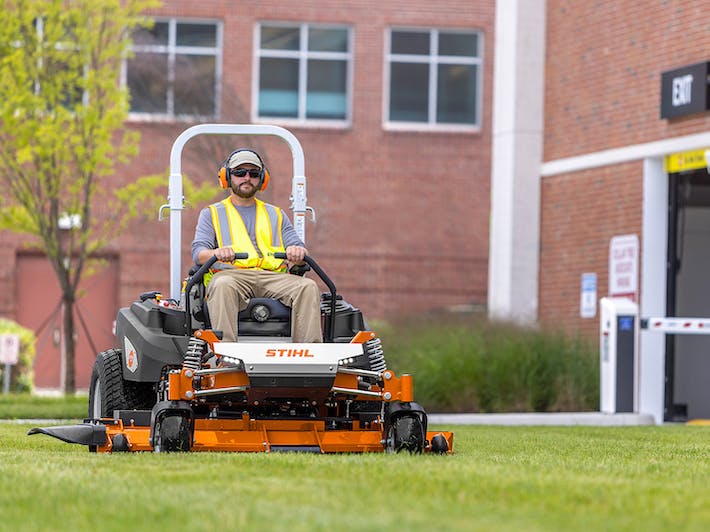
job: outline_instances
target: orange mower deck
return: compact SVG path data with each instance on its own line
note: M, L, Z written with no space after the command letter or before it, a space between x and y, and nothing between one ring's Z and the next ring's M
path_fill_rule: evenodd
M286 451L332 453L384 452L391 449L386 439L391 436L381 416L366 423L355 419L344 423L348 428L340 428L334 419L254 419L245 411L238 419L193 417L189 419L189 445L181 451L244 452L265 452ZM29 434L43 433L67 442L88 445L93 450L100 453L156 451L153 439L157 416L149 411L117 411L115 418L87 419L81 425L32 429ZM202 397L210 397L232 392L247 393L250 388L249 375L238 367L226 367L197 369L183 368L168 374L169 391L168 398L170 404L185 405ZM350 402L375 400L398 405L413 404L413 379L411 375L397 376L391 369L380 373L380 385L371 386L367 391L358 389L358 375L371 372L341 367L334 376L330 396L334 399L348 398ZM453 433L444 431L426 431L422 451L449 454L453 452ZM215 345L219 344L209 331L198 331L195 336L202 336ZM372 332L358 338L354 343L364 341Z
M330 453L343 453L382 452L386 450L383 441L382 423L373 423L370 427L364 428L355 423L352 430L326 430L324 420L250 420L246 415L243 419L223 420L197 419L194 423L194 437L191 451L200 452L262 452L295 451ZM153 447L150 443L150 426L125 425L121 420L111 420L107 419L100 422L106 429L106 444L97 446L97 452L110 453L114 451L114 443L116 435L123 435L125 439L119 439L120 448L115 451L153 451ZM453 432L430 432L426 433L428 442L439 435L446 439L449 454L453 452ZM430 447L425 447L424 452L430 451Z

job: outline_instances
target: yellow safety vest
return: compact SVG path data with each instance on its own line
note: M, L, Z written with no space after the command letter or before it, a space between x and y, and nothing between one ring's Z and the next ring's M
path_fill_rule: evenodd
M237 252L248 252L248 258L234 261L234 266L238 268L255 268L274 271L286 271L286 265L284 260L274 258L274 252L285 252L282 231L283 214L280 208L256 199L255 233L258 250L255 248L244 223L239 213L229 197L210 206L213 226L215 230L218 247L230 246Z

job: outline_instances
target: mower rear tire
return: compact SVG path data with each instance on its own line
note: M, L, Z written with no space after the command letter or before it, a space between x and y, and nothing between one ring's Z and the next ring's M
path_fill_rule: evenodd
M122 373L122 362L121 351L116 349L109 349L98 354L94 364L90 382L88 416L94 418L112 417L114 410L128 409L124 388Z
M388 437L388 451L395 452L407 451L411 453L420 454L424 448L425 442L425 438L424 429L420 418L415 414L409 415L399 415L394 418L390 427Z
M128 409L124 392L121 351L116 349L109 349L98 354L95 361L92 371L89 390L88 417L94 419L112 417L114 410ZM96 452L96 446L90 444L89 451Z
M155 426L154 447L154 452L186 452L190 451L192 440L189 418L179 415L167 415L162 417L157 421Z

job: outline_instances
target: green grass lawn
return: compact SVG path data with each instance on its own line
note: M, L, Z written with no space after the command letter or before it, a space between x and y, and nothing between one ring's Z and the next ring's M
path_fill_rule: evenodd
M331 530L710 530L710 427L669 426L651 427L438 427L456 431L455 456L263 454L89 454L83 446L69 445L42 435L27 437L28 425L0 424L0 530L286 530L290 531Z
M0 419L81 419L87 417L88 407L88 399L87 395L52 397L44 397L27 394L0 394Z

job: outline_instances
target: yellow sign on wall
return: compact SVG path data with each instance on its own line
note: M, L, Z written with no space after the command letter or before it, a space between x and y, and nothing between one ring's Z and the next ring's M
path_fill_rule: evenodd
M665 157L664 163L665 171L668 173L673 173L704 168L708 168L708 158L710 155L710 150L700 149L701 150L696 150L671 154Z

